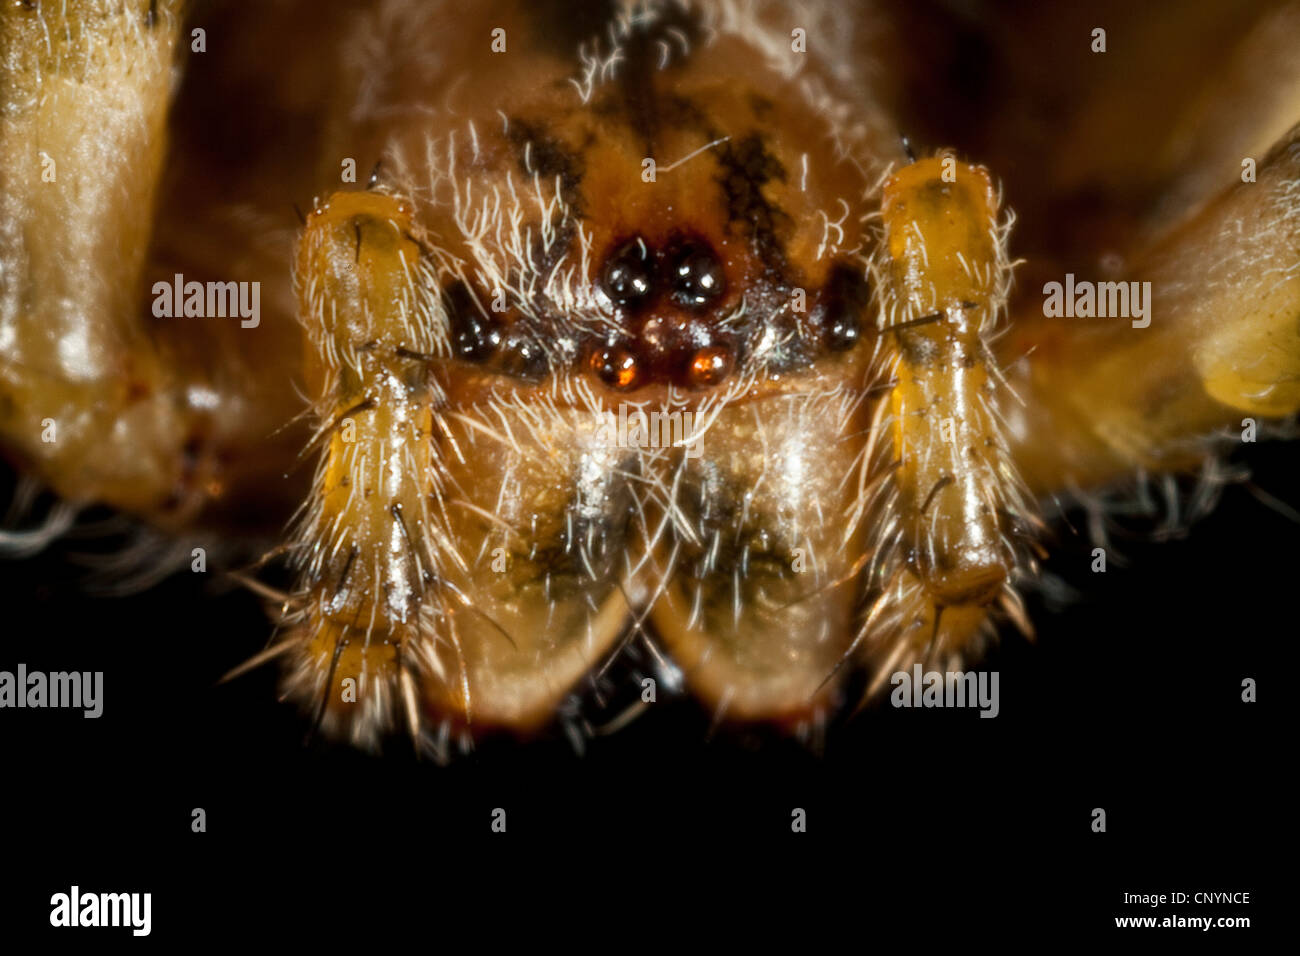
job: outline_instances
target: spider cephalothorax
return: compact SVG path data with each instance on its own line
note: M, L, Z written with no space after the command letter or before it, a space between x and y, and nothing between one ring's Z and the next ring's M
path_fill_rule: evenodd
M752 83L719 84L717 69L749 49L722 33L705 56L688 38L719 30L708 11L666 6L640 9L635 24L614 25L623 62L580 86L561 73L506 109L487 76L470 113L439 138L404 120L370 132L384 169L374 190L337 195L311 214L297 272L304 313L326 370L322 425L332 436L301 542L312 558L298 603L311 644L296 675L309 697L334 700L322 681L402 686L394 674L409 673L408 692L440 714L483 725L527 726L548 718L570 687L638 629L654 628L711 701L743 717L802 718L824 706L822 685L850 644L863 513L845 534L856 493L842 478L861 463L869 407L864 397L882 376L869 315L866 267L869 195L883 163L850 161L829 119L788 98L790 83L773 65L751 70ZM396 468L373 454L379 446L424 449ZM421 582L399 590L408 604L373 606L395 580ZM410 500L364 499L379 487L406 487ZM661 69L658 40L683 35ZM418 84L403 95L424 104L431 92ZM368 734L382 722L376 716L350 725ZM344 417L359 430L352 440L338 431ZM772 134L796 126L807 142ZM400 522L400 550L390 547L393 522ZM322 719L340 719L345 712L330 704Z
M1030 629L1017 589L1034 579L1042 551L1037 501L1148 471L1177 472L1213 459L1215 436L1245 415L1275 421L1296 413L1300 293L1300 145L1278 120L1293 105L1237 111L1233 142L1277 145L1251 160L1249 179L1210 165L1163 194L1154 180L1135 201L1116 188L1077 216L1100 250L1057 226L1113 154L1089 142L1058 163L1064 198L1028 218L1028 283L1013 297L1010 220L992 171L947 149L914 158L899 116L944 77L912 67L905 11L867 3L661 0L601 4L377 2L366 6L269 4L252 32L234 7L103 1L4 8L4 221L0 241L0 427L7 450L70 499L114 503L172 531L263 527L292 493L303 497L286 553L297 582L277 600L278 635L260 659L284 658L287 688L326 730L368 747L397 728L438 750L450 730L535 729L629 641L645 641L720 718L807 727L840 703L846 664L867 666L875 690L900 667L972 656L1000 618ZM259 282L261 316L249 324L201 314L189 326L148 305L143 290L183 278ZM1232 113L1220 100L1261 90L1286 5L1240 36L1240 84L1205 98L1214 117ZM1039 280L1094 275L1120 315L1045 306ZM185 37L192 41L163 159L168 72ZM276 66L245 74L289 27L307 31ZM304 444L320 461L310 488L282 479ZM1030 55L1012 45L999 64L1014 77ZM964 89L936 111L959 126ZM1014 167L1010 134L987 149ZM315 435L297 430L306 392ZM300 223L289 203L317 192ZM1193 135L1170 120L1170 144ZM116 160L95 166L89 142Z

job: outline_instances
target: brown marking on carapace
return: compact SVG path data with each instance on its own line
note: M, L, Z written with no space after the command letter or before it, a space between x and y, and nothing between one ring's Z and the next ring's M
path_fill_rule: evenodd
M560 58L570 59L577 53L581 45L600 36L606 25L614 19L618 8L617 0L582 0L581 4L570 0L531 0L521 7L531 20L531 44L537 49L546 51Z
M548 182L558 177L566 202L580 209L581 194L579 190L583 177L583 161L580 152L573 150L561 140L553 136L543 123L526 121L514 116L507 122L506 135L514 151L520 171L529 177L536 173Z
M787 259L783 235L791 221L788 213L768 200L762 189L771 180L786 180L786 172L782 164L769 150L761 133L751 133L738 141L723 143L719 149L718 160L722 172L719 182L724 194L729 225L740 229L750 239L763 262L784 273Z
M697 236L709 244L724 264L728 304L737 302L742 289L748 302L771 286L786 304L789 290L822 286L834 257L863 242L859 221L846 221L842 247L828 257L820 212L833 213L841 196L861 194L868 186L852 169L831 165L834 176L792 174L803 166L796 140L777 143L764 138L771 121L757 117L754 98L711 87L696 89L686 85L661 102L660 112L673 111L673 120L664 123L653 149L648 151L642 137L618 119L626 116L625 108L595 132L572 130L564 136L569 143L584 143L583 211L594 249L608 250L636 235L661 245L676 233ZM771 99L783 122L795 122L802 130L810 118L788 116L788 108ZM557 129L577 124L567 117L554 122ZM654 178L647 178L646 159L654 160ZM809 128L805 143L817 142L817 135Z
M622 60L618 69L618 88L622 101L622 117L629 127L643 142L645 155L653 155L660 140L660 131L669 121L660 84L660 74L673 68L674 54L680 56L682 37L689 51L698 47L701 32L700 12L677 5L664 4L650 17L643 13L634 18L632 28L622 44Z

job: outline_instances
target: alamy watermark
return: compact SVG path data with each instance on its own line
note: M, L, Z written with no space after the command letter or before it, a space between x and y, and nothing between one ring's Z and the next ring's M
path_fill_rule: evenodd
M1065 282L1048 282L1043 287L1044 300L1043 313L1045 317L1069 317L1092 318L1119 317L1132 319L1132 328L1147 328L1151 320L1151 282L1094 282L1087 280L1076 281L1073 273L1066 273Z
M260 281L226 282L186 282L182 274L176 273L172 282L158 281L151 287L155 297L152 310L155 317L239 317L241 328L256 328L260 322Z
M131 927L134 936L148 936L151 931L151 893L82 893L78 885L72 885L69 893L57 893L51 896L50 924L55 927Z
M894 687L890 698L893 706L899 708L921 707L980 708L980 718L995 718L999 712L999 672L973 671L940 673L936 671L923 672L921 663L915 663L911 671L898 671L891 676L891 683Z
M617 413L611 411L597 412L597 439L607 446L623 448L683 448L686 459L699 458L702 452L696 414L688 411L650 412L635 406L630 412L627 403L620 403Z
M0 671L0 708L62 708L83 709L84 718L99 718L103 709L102 685L104 672L54 672L28 671L25 664L19 663L16 672Z

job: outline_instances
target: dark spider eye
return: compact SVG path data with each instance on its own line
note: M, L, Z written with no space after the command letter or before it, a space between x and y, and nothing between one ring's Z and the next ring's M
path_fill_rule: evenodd
M861 336L860 316L867 306L869 298L869 288L865 279L857 270L837 265L829 278L825 290L819 318L822 323L825 347L832 351L845 351L855 346Z
M690 308L699 308L715 300L722 294L725 282L722 266L711 249L702 244L691 242L681 246L670 255L670 274L672 285L672 295L677 304Z
M496 350L500 343L500 333L479 317L471 314L453 325L453 347L457 356L467 361L480 362L487 360Z
M645 243L638 239L629 242L618 248L606 262L603 278L603 285L610 298L618 305L628 307L640 304L651 292L653 280L653 266Z
M507 335L503 338L499 361L501 371L526 380L539 381L550 371L550 361L548 355L539 343L522 333L515 332Z
M844 351L853 347L857 342L860 336L860 328L856 313L843 312L834 317L826 329L826 346L833 351Z
M469 362L483 362L492 356L500 344L501 336L495 325L481 315L471 294L463 283L457 283L448 293L448 310L453 351L456 356Z

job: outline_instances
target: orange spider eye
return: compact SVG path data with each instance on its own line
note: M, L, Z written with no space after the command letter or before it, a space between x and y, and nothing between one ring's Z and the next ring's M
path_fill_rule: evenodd
M607 386L620 390L629 390L636 384L639 377L639 369L636 357L629 348L618 345L597 348L589 357L589 367Z
M732 356L727 348L719 346L701 348L695 354L690 364L689 375L691 384L696 387L705 387L715 385L722 381L730 370L732 363Z

